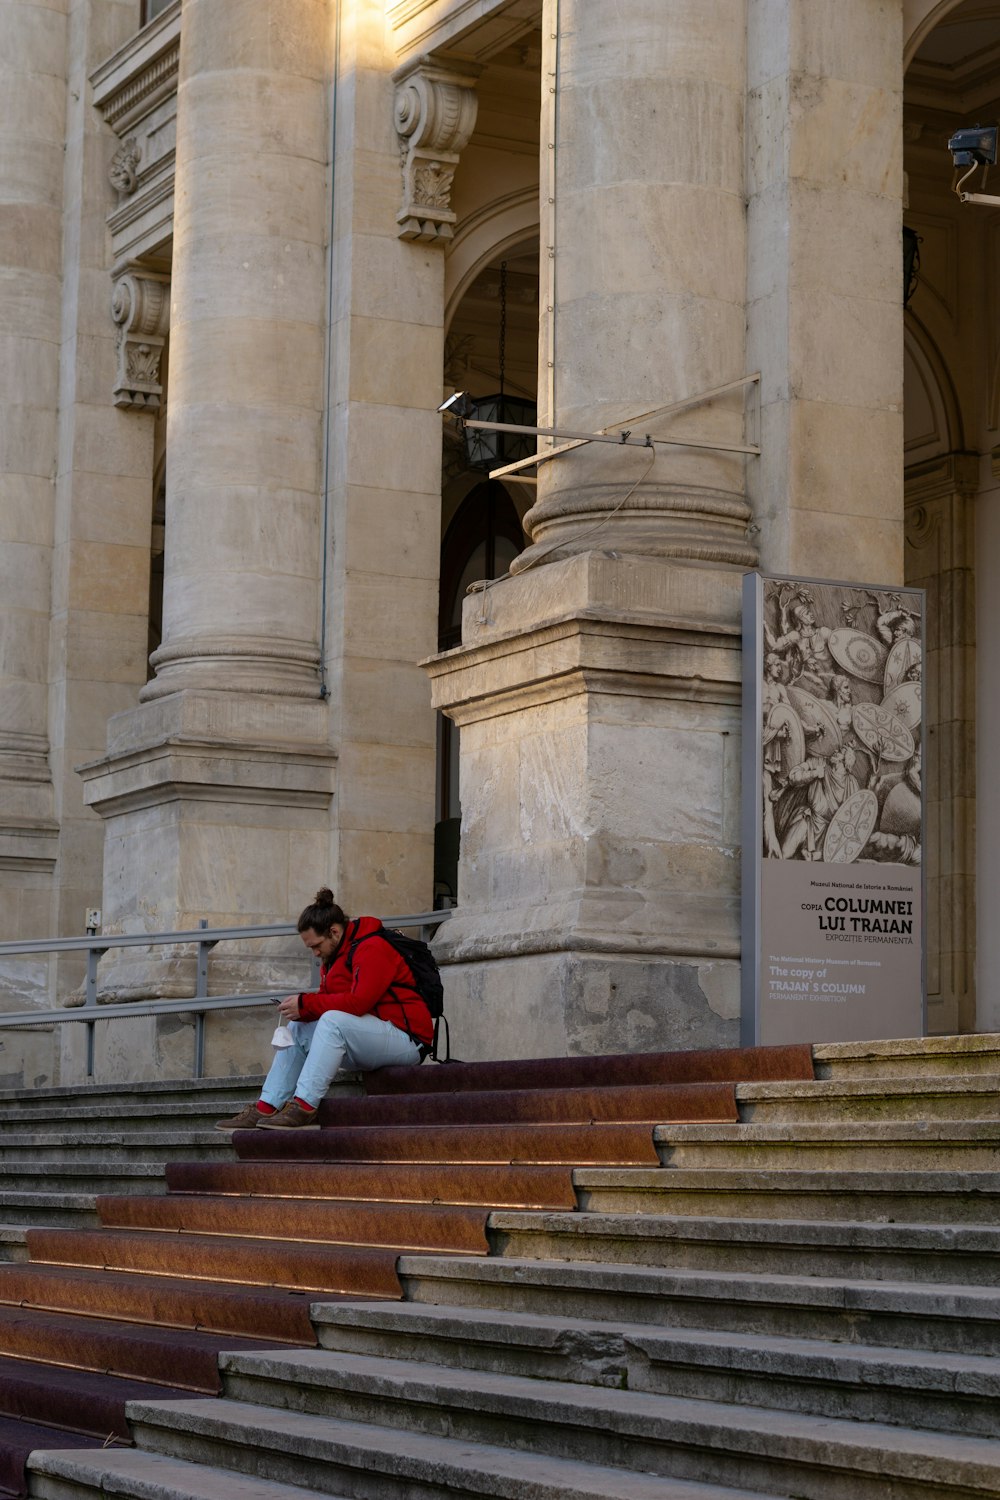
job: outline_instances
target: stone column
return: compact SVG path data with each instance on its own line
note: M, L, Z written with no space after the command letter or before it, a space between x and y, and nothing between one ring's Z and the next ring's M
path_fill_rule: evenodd
M328 872L328 811L333 788L329 714L321 683L319 634L323 536L321 478L327 273L329 116L333 24L328 0L184 0L180 50L170 328L163 638L138 707L110 719L106 758L85 768L87 802L105 819L105 928L133 931L271 921L298 911ZM189 993L194 965L131 950L102 977L107 998ZM279 984L282 958L255 952L215 962L217 989ZM126 362L116 388L134 407L137 395L156 396L156 380L133 379ZM254 1066L250 1053L214 1054L213 1067ZM148 340L161 337L166 324L150 312L139 319ZM118 414L126 423L148 420L134 411Z
M324 346L328 42L328 0L185 0L181 41L172 286L167 510L163 642L153 661L157 675L142 694L147 702L188 687L316 699L318 693L319 541L318 497Z
M743 31L745 0L722 0L664 5L658 0L632 0L609 13L583 0L560 0L546 9L543 82L539 423L592 433L625 424L635 437L649 433L734 444L743 442L743 393L693 408L681 419L642 419L640 415L699 394L744 375ZM538 469L538 500L524 522L534 545L519 558L516 572L575 551L621 547L635 554L745 563L753 559L747 541L742 457L698 448L661 449L647 476L645 454L591 444ZM615 509L637 479L637 487L620 511Z
M458 912L438 938L448 969L448 1002L464 1056L639 1050L736 1042L738 1030L739 573L754 562L740 455L697 445L743 443L743 397L713 401L670 423L641 415L744 375L744 249L741 127L744 80L744 0L627 0L608 11L585 0L551 0L543 10L540 406L554 424L588 432L616 426L690 439L690 446L652 451L592 444L557 457L539 470L538 500L526 520L532 542L513 577L467 603L462 647L431 662L436 702L461 725L462 839Z
M66 79L66 19L63 7L43 0L2 0L0 7L0 299L0 939L45 936L52 923L51 880L57 851L48 751L48 663L59 372L61 245ZM40 964L33 984L44 1000L45 964ZM9 993L24 1002L12 972ZM0 997L9 991L0 972Z
M849 0L830 7L807 0L748 0L748 363L762 371L761 459L751 468L750 489L764 567L769 571L888 583L903 580L903 533L902 139L902 6Z
M976 714L975 501L980 489L980 459L973 453L953 453L910 466L906 472L907 583L927 590L923 666L922 772L926 803L923 861L926 872L927 931L927 1016L929 1033L971 1032L977 1029L976 960ZM994 941L989 930L982 936L985 948ZM991 1017L985 1016L978 1029L989 1029Z

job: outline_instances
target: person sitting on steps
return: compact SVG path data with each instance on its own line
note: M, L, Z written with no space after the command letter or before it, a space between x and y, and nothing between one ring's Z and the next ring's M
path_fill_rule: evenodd
M369 1070L391 1065L419 1063L433 1040L433 1023L426 1004L415 988L411 969L389 942L377 935L379 919L367 916L349 920L328 888L321 888L296 923L304 945L323 963L319 992L285 996L278 1009L293 1038L293 1044L277 1050L258 1100L215 1127L224 1131L253 1128L280 1129L318 1127L317 1110L340 1066Z

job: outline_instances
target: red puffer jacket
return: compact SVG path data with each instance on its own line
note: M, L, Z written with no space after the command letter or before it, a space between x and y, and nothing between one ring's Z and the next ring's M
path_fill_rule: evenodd
M433 1038L433 1022L426 1005L414 986L412 972L405 961L388 942L377 936L368 938L351 954L352 947L359 939L376 932L381 925L377 917L363 916L349 922L343 938L330 963L323 971L319 992L299 994L300 1019L311 1022L327 1011L337 1010L360 1016L371 1013L394 1024L419 1043L430 1045Z

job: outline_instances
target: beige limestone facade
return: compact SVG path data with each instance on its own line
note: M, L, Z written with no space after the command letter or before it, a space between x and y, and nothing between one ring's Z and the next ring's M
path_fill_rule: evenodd
M1000 932L988 909L1000 872L1000 796L989 770L1000 729L1000 520L1000 211L954 195L948 135L1000 114L1000 0L230 0L0 0L0 942L80 934L94 906L106 932L131 934L288 920L327 882L349 910L394 914L455 906L437 941L458 1054L466 1058L735 1044L740 1029L741 576L749 569L927 589L925 749L929 1029L1000 1028ZM96 1060L103 1077L185 1071L193 1030L185 1018L101 1025ZM560 432L631 433L627 446L538 437L482 455L437 408L453 392L505 399L507 419ZM138 946L101 961L104 1003L192 993L195 956ZM4 1035L0 1079L73 1081L85 1068L78 1027ZM304 983L295 943L222 947L210 970L215 993ZM78 1002L79 961L0 958L0 1007ZM251 1072L263 1063L261 1026L233 1018L209 1022L210 1070ZM919 271L904 308L902 226L919 235ZM546 462L490 477L535 450Z

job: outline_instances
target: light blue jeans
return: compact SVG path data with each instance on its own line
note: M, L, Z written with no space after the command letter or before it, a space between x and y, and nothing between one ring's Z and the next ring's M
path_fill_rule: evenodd
M370 1070L389 1065L417 1064L420 1060L419 1047L402 1029L371 1014L359 1016L335 1010L326 1012L315 1022L290 1022L288 1027L294 1039L294 1045L277 1050L261 1092L261 1100L278 1109L295 1095L315 1107L324 1098L337 1071L345 1064L353 1069Z

